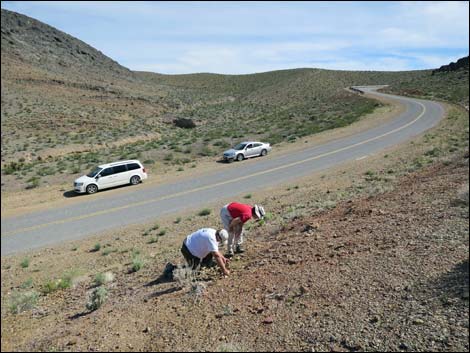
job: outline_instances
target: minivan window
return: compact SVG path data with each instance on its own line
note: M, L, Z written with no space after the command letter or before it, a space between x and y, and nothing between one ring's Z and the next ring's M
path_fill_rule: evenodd
M96 167L96 168L92 170L89 174L86 175L91 178L92 178L96 176L99 172L103 170L102 168L98 167Z
M107 168L103 170L100 174L102 176L108 176L114 174L113 168L111 167L109 168Z
M128 170L133 170L142 168L136 163L132 163L127 165Z
M114 166L113 169L115 174L117 173L121 173L127 171L126 165L117 165L119 166Z

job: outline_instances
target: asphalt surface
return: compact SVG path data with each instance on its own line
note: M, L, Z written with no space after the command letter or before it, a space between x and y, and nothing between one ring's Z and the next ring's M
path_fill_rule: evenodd
M221 166L209 174L153 187L131 186L117 190L112 196L106 195L106 190L93 195L83 195L84 201L68 205L65 198L63 207L50 209L1 220L1 256L7 255L56 244L61 242L79 239L133 224L155 220L162 216L186 210L200 209L209 203L270 186L294 180L300 177L332 167L347 161L359 159L388 147L411 139L437 124L443 116L444 110L440 104L434 102L376 93L372 87L356 87L375 95L391 98L404 104L406 108L404 112L385 124L357 134L293 153L273 158L256 158L246 161ZM127 192L127 188L134 188L131 192ZM212 210L218 214L219 209ZM220 207L224 205L221 200Z

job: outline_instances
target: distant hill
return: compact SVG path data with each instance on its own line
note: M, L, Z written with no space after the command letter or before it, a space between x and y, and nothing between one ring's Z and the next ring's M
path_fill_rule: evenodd
M467 69L468 71L469 65L469 56L461 58L455 62L451 62L450 64L441 66L439 69L433 70L432 74L436 73L437 72L443 72L456 71L462 69Z
M10 65L25 65L44 71L48 76L59 75L71 77L79 81L92 78L99 81L106 77L114 77L120 79L132 79L134 76L133 72L119 64L87 44L63 32L32 18L10 11L1 9L1 30L2 64L6 62Z
M469 58L468 56L446 65L444 65L437 69L428 72L424 75L418 76L411 75L403 78L393 84L384 91L398 94L441 100L452 102L460 105L467 110L469 109Z

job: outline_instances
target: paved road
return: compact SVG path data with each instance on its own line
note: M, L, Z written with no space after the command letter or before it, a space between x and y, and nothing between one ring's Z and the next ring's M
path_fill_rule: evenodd
M386 96L403 103L406 108L404 112L385 124L343 139L336 140L294 153L274 158L259 158L243 162L236 162L229 165L222 165L213 172L204 176L153 187L137 186L130 193L118 190L112 196L106 195L106 191L93 195L82 196L86 200L69 205L64 199L64 207L26 214L1 220L1 256L55 244L60 242L78 239L97 234L103 231L156 219L161 216L188 209L203 208L207 203L292 180L342 163L346 161L357 159L393 145L401 143L436 125L443 116L443 107L435 102L381 94L376 92L370 87L359 87L364 91L379 96Z

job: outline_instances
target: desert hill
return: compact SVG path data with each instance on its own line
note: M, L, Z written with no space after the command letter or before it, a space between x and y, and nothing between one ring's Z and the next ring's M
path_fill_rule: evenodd
M63 179L62 174L69 174L71 180L97 164L120 159L140 158L150 169L183 168L194 164L203 157L217 158L227 147L247 139L266 140L272 144L287 143L326 130L350 124L378 107L378 103L347 90L351 85L388 84L391 92L455 102L468 106L468 70L433 74L431 70L400 72L344 71L303 68L244 75L225 75L205 73L185 75L164 75L156 73L131 71L80 40L35 19L2 8L2 93L1 116L2 138L2 192L40 187ZM172 123L179 118L191 119L197 126L193 129L179 129Z

